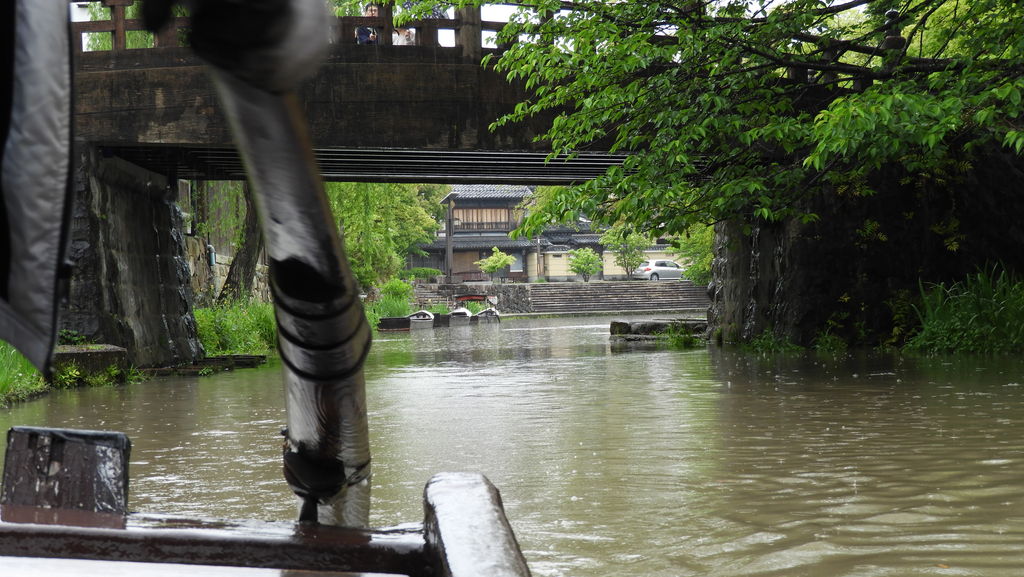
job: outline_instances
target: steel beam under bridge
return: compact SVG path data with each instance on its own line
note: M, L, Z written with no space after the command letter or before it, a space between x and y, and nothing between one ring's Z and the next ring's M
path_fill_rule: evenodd
M510 184L557 185L577 183L597 177L610 166L622 163L624 156L604 153L583 153L571 158L561 157L546 161L546 153L537 151L488 151L322 148L314 150L324 180L346 182L370 182ZM113 145L99 147L105 156L116 156L147 169L173 178L201 180L241 180L245 178L240 158L234 148L145 145Z

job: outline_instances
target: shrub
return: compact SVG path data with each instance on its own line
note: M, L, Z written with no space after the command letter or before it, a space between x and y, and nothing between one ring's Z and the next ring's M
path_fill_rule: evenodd
M381 297L396 298L402 298L408 301L412 301L414 294L414 289L409 283L397 278L393 278L379 287Z
M407 316L412 313L410 302L407 298L391 295L381 295L381 297L371 303L370 307L378 318L391 317L402 317Z
M847 351L849 345L840 337L832 333L824 332L816 337L813 344L815 350L820 353L842 353Z
M83 375L77 364L73 363L68 363L57 368L52 379L52 386L62 389L69 388L76 386L83 377Z
M569 267L570 271L581 276L585 282L588 282L591 276L601 272L604 264L601 256L595 251L588 247L581 248L569 251Z
M199 337L208 355L237 354L264 354L275 349L277 333L272 304L252 301L239 301L193 311Z
M368 324L374 331L378 327L379 323L381 317L370 303L364 303L364 313L367 319Z
M670 347L678 349L684 349L697 348L706 344L706 341L701 337L695 334L687 327L682 323L670 325L668 329L662 333L666 339L666 341Z
M747 347L756 352L764 354L790 353L802 350L802 347L793 343L787 339L775 336L770 330L766 330L753 339L748 343Z
M503 252L496 247L492 247L492 254L485 258L474 262L475 265L479 267L482 272L489 274L493 278L495 273L515 263L515 257Z
M1024 352L1024 283L999 265L994 265L989 270L981 271L947 287L943 284L921 286L921 307L915 307L921 323L920 331L909 340L906 346L908 350L926 353L994 353L1003 354Z
M61 329L58 334L58 343L62 345L80 345L88 343L88 339L82 334L72 330L66 329Z

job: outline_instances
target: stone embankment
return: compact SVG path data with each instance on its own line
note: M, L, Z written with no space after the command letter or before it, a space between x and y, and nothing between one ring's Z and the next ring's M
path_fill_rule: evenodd
M60 345L56 347L53 364L55 373L59 373L64 367L73 366L82 374L102 374L111 367L120 371L127 370L130 366L126 349L118 346L102 344L88 345Z
M421 284L416 287L417 301L423 309L435 304L452 304L460 299L473 299L484 300L504 314L557 314L619 312L693 312L703 315L710 303L705 289L687 281L626 281L562 282L519 284Z
M639 341L656 340L665 336L675 334L688 334L700 337L707 333L707 320L687 319L655 319L648 321L629 322L619 321L612 321L610 325L610 334L614 340Z
M683 311L696 310L705 311L710 303L705 290L689 281L635 281L576 283L546 283L530 285L532 312L539 313Z
M146 369L145 372L150 376L164 376L177 375L181 376L196 375L205 375L242 368L252 368L264 364L267 359L266 355L233 354L229 355L208 356L193 363L184 365Z

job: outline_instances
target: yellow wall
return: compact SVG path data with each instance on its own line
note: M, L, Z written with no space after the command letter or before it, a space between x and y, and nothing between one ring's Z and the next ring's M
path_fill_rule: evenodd
M538 260L536 252L531 252L526 256L525 271L527 275L531 280L534 279L538 276Z
M573 275L569 271L569 257L567 253L545 253L545 276L550 277L563 277Z
M626 274L622 268L615 264L615 253L608 251L603 252L604 268L604 273L605 277L622 277ZM664 250L649 250L644 253L646 260L665 259L680 262L675 256Z

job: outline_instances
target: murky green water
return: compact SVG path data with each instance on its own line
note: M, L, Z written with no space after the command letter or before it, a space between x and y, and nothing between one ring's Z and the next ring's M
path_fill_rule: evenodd
M607 318L528 320L381 336L374 346L367 375L374 461L373 523L382 527L421 519L421 488L435 471L482 471L501 489L507 510L535 576L682 576L837 577L963 575L996 577L1024 575L1024 360L919 361L879 355L838 360L805 357L770 359L714 349L685 352L609 344ZM0 426L38 425L127 431L132 439L131 509L189 516L291 520L296 509L280 474L280 428L284 420L278 369L271 367L197 379L154 380L137 386L57 393L0 414Z

